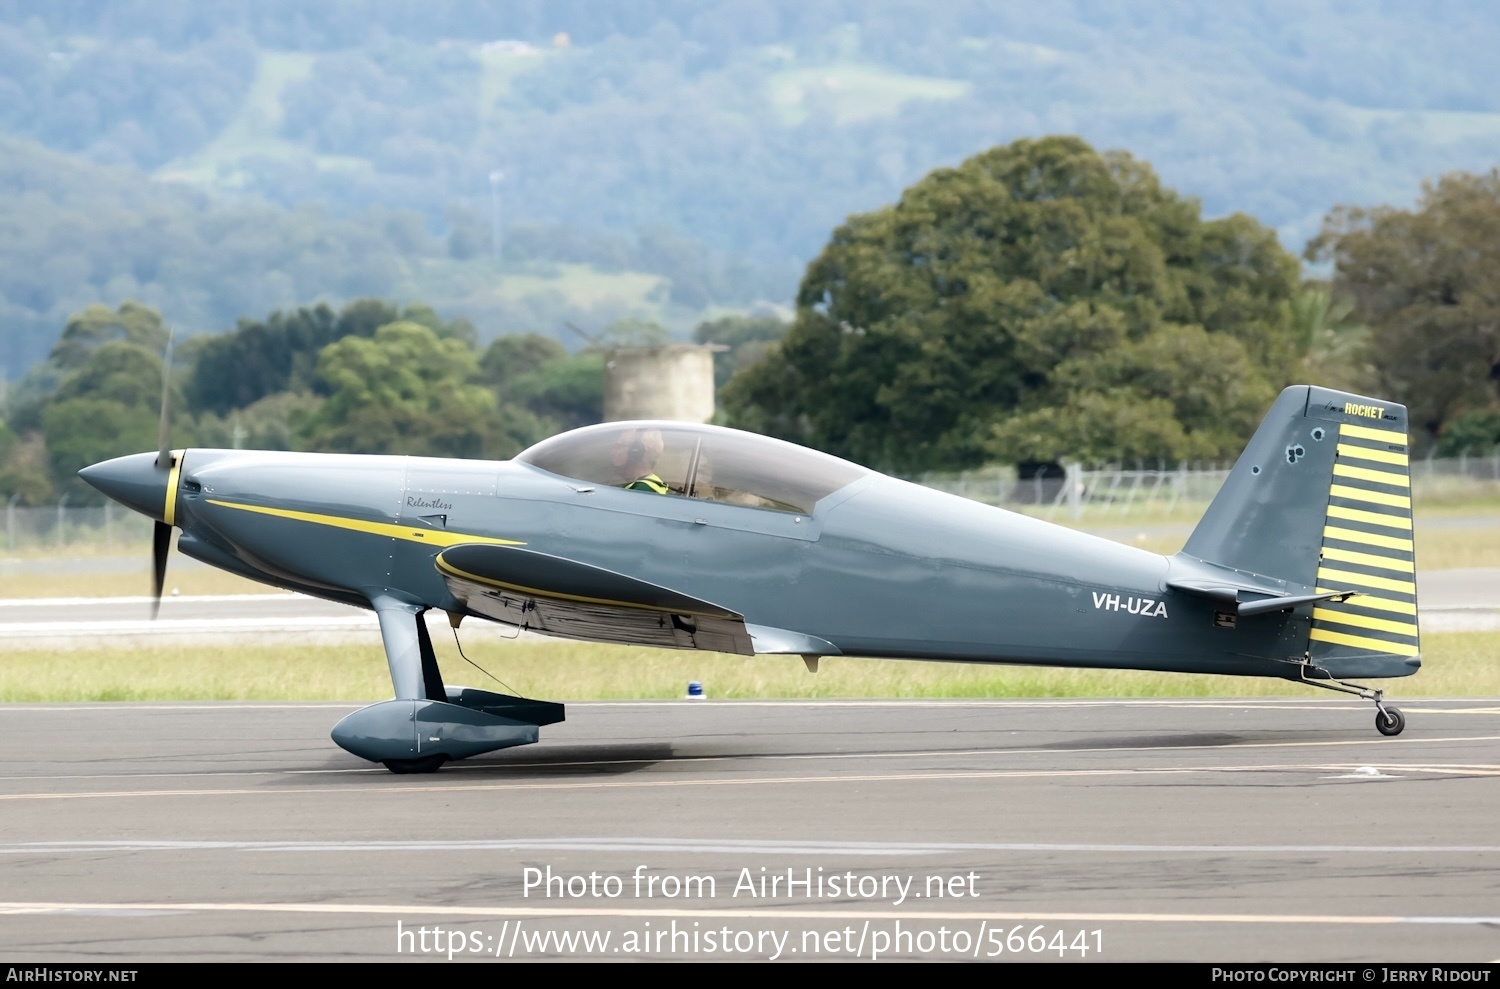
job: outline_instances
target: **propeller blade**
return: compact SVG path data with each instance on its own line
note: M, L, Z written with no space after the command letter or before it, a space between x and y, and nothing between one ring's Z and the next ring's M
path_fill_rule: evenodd
M152 619L156 618L163 592L166 568L171 539L172 527L162 522L155 522L153 533L153 594Z
M170 469L171 461L169 427L169 388L173 341L173 337L170 331L164 354L162 374L162 387L160 407L159 438L159 451L155 463L158 468Z

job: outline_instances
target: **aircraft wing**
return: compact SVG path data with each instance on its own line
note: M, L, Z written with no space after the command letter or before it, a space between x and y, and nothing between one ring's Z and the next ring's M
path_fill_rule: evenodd
M678 591L595 566L523 548L483 544L465 544L447 548L436 557L436 565L452 593L469 611L490 619L552 635L594 641L754 655L756 646L741 614Z

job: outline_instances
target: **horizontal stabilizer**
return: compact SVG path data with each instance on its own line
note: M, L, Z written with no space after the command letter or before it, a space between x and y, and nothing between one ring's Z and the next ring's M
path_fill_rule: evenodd
M750 633L739 613L672 589L592 565L531 550L490 544L466 544L447 548L436 557L436 566L454 597L472 614L540 633L590 641L668 648L695 649L753 656L755 652Z
M1291 595L1274 593L1262 588L1213 580L1194 579L1190 580L1167 580L1167 586L1179 592L1210 599L1239 616L1251 616L1289 611L1301 606L1334 600L1344 601L1355 592L1338 591Z

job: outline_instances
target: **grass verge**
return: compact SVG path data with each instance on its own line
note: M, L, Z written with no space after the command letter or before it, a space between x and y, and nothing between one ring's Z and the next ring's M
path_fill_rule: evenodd
M690 680L702 681L709 698L821 698L1216 697L1333 696L1282 680L1222 676L824 658L819 674L808 674L797 656L748 658L558 641L485 642L465 644L470 657L510 685L510 692L551 700L679 699ZM367 702L391 696L391 685L379 645L267 646L143 646L71 652L17 651L0 661L0 702L210 700L343 700ZM1384 682L1394 697L1449 696L1500 696L1499 633L1433 633L1423 637L1424 667L1416 676ZM458 657L451 645L437 644L446 681L505 691Z

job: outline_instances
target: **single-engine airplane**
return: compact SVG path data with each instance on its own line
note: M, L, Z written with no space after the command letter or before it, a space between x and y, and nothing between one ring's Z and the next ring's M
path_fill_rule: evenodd
M331 737L349 752L399 772L429 772L452 760L537 740L539 727L563 720L563 705L444 684L422 614L445 611L452 625L471 617L573 639L757 655L800 654L812 672L825 655L1273 676L1373 699L1380 733L1398 735L1406 719L1375 690L1347 680L1407 676L1420 668L1405 407L1303 384L1283 390L1181 552L1167 557L923 487L790 443L727 428L662 421L600 424L553 436L506 462L210 449L167 450L164 410L162 449L88 466L80 475L106 495L155 520L155 592L159 601L172 526L186 555L263 583L375 611L396 695L340 720Z

